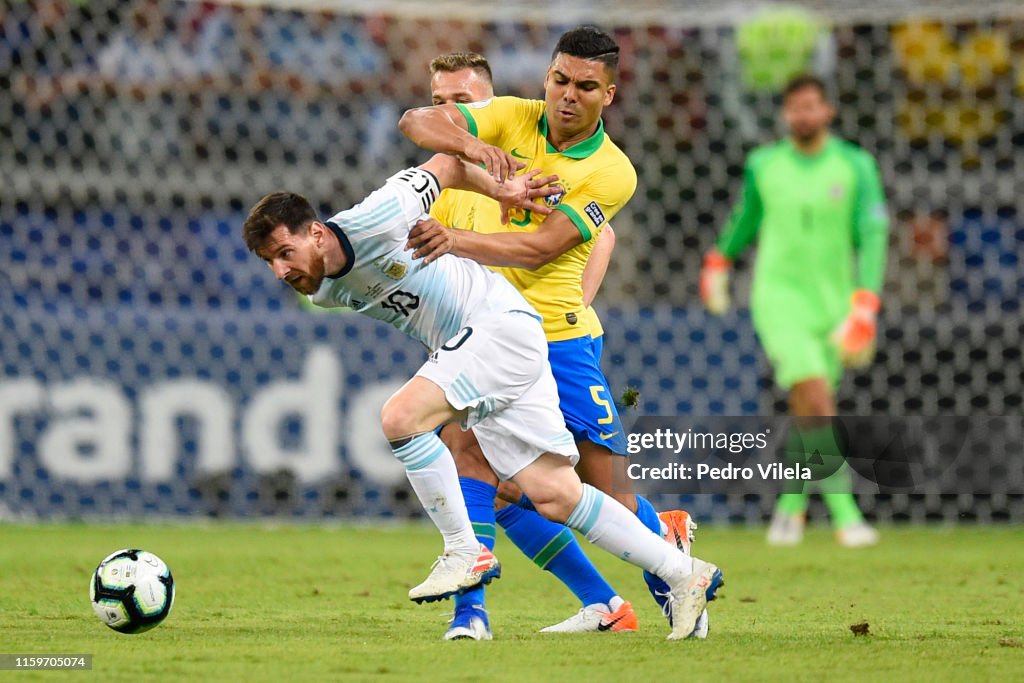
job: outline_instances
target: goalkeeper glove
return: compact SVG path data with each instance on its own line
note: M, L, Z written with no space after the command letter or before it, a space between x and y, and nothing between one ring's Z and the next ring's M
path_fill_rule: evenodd
M855 291L851 298L852 310L831 335L831 341L839 350L842 362L846 367L859 368L867 366L871 361L875 352L876 326L876 318L880 305L879 296L868 290L860 289Z
M699 290L701 299L708 311L715 315L722 315L730 308L729 281L729 272L731 268L731 261L714 248L705 256L699 278Z

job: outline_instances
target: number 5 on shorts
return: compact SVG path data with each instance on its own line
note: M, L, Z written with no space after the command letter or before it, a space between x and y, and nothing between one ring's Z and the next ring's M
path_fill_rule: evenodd
M600 395L605 391L605 387L601 385L593 385L589 387L592 398L595 404L602 407L606 410L606 417L597 419L598 424L604 425L614 423L614 415L610 402Z

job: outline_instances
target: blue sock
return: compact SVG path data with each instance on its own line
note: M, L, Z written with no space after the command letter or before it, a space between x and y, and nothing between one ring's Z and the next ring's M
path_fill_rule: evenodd
M521 508L528 511L536 512L536 509L529 498L524 494L522 494L520 500L516 505Z
M646 527L659 536L662 536L661 522L654 507L647 499L640 495L636 495L637 507L636 515Z
M471 523L478 540L489 549L493 550L496 536L494 501L497 491L495 487L485 482L460 476L460 486L462 490ZM483 586L455 596L455 609L465 606L478 605L483 606L485 602Z
M499 509L495 518L510 540L539 567L550 572L566 585L584 606L596 603L607 604L617 594L584 553L572 531L563 525L547 520L535 511L512 505Z

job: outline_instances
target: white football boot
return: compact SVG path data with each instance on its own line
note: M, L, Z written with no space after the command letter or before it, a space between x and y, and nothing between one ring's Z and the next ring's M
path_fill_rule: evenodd
M802 542L805 524L805 515L801 514L784 513L776 510L774 514L766 536L766 541L769 546L785 547L798 545Z
M439 601L488 583L501 576L501 565L489 549L481 544L477 555L467 555L448 553L439 556L426 580L409 591L410 600L419 603Z
M858 548L876 545L879 541L879 532L862 520L836 531L835 536L836 540L841 546L849 548Z
M690 575L669 583L671 591L666 597L665 610L672 626L672 631L667 639L672 640L684 639L696 635L697 624L709 601L714 599L717 591L724 583L722 572L715 564L693 558L693 571Z
M637 616L630 603L623 601L617 610L613 611L605 604L588 605L580 609L578 613L557 624L541 629L540 633L573 633L596 632L629 632L638 630L638 621Z
M690 556L698 525L690 514L683 510L673 510L659 513L665 539L676 546L683 553ZM692 637L700 639L706 639L710 630L708 614L706 608L699 617Z

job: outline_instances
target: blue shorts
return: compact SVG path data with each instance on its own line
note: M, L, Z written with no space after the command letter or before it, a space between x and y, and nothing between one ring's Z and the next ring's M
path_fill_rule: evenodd
M557 385L561 408L567 427L577 441L590 441L607 447L615 454L626 455L627 440L615 404L614 397L600 367L600 357L604 339L587 336L569 340L548 342L549 362Z

